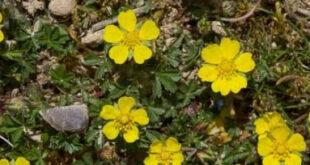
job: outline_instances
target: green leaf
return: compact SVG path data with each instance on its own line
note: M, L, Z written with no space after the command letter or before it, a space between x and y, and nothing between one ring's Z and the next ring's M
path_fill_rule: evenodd
M84 60L85 60L85 64L88 65L99 65L104 63L104 59L98 56L94 55L88 55L90 56L86 56Z
M155 122L159 121L159 116L165 113L165 109L152 107L150 106L148 106L147 111L148 111L148 115L150 119L151 122Z
M83 157L84 162L88 165L93 165L94 163L92 156L93 155L89 152L88 152L84 154Z
M165 89L173 93L176 92L177 88L177 86L175 82L179 81L179 80L181 77L179 73L174 71L170 71L172 72L156 72L155 74L156 76L164 87ZM158 83L157 81L156 83Z
M156 98L160 98L162 95L162 89L160 79L157 77L156 76L154 81L153 79L153 96Z
M151 141L153 141L157 139L160 139L161 135L162 134L157 131L151 130L147 130L146 133L147 138Z
M73 73L67 72L64 66L63 65L59 65L57 68L50 71L50 75L52 80L52 82L65 88L67 88L71 87L71 82L70 82L74 77Z
M13 132L12 137L12 141L13 143L17 143L21 138L23 134L23 127L20 127L16 129L17 130Z

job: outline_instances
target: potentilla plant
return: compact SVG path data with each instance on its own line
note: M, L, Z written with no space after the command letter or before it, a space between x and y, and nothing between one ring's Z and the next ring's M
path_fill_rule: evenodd
M143 64L144 62L152 57L152 50L147 46L150 41L155 40L159 36L160 32L159 28L157 26L154 21L148 20L143 23L141 27L137 27L137 19L135 13L131 10L119 13L118 19L118 23L120 28L114 25L109 25L104 29L103 40L114 45L112 47L109 51L109 57L117 64L121 64L125 63L127 59L133 58L137 64Z
M149 118L145 109L140 108L132 110L135 106L135 99L131 97L121 97L118 101L118 105L104 105L100 114L100 117L108 121L104 126L102 130L104 135L110 140L117 138L120 133L120 131L123 135L123 137L127 143L132 143L139 139L139 130L137 126L137 124L143 126L147 125L149 122Z
M179 143L177 139L173 137L170 137L166 140L157 140L153 141L149 149L149 156L144 160L144 164L147 165L181 165L184 160L184 159L181 148L182 148L181 144Z
M204 82L212 82L211 88L215 92L220 92L224 96L228 95L230 92L237 93L243 88L247 88L247 79L244 73L252 71L255 67L255 63L250 52L240 53L240 43L236 40L232 40L229 38L223 38L220 44L211 44L204 48L203 49L201 54L202 58L206 64L203 65L198 72L198 77Z
M259 136L257 146L258 154L263 157L263 165L281 165L282 162L285 165L301 165L302 160L299 153L306 150L306 144L304 139L302 135L298 133L293 133L290 128L289 128L280 114L276 112L267 112L260 118L256 119L254 123L256 127L256 132Z

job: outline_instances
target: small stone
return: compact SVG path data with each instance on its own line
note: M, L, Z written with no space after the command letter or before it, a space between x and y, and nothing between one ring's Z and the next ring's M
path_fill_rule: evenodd
M68 15L72 13L72 11L76 5L76 1L74 0L52 0L49 4L49 9L52 13L53 14L57 16L61 16L63 17Z
M221 35L222 36L227 36L227 34L223 27L222 23L218 21L212 21L211 25L212 27L212 31L213 31L217 34Z
M57 107L41 111L40 112L41 115L46 122L50 124L50 126L59 131L66 132L80 132L86 129L89 121L88 112L87 106L83 104L84 105L73 105L69 106Z

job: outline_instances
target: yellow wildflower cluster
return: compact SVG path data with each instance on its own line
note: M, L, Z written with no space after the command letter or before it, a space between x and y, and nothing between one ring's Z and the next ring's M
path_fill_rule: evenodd
M259 118L253 123L256 127L256 132L259 136L258 141L258 149L257 147L258 152L263 158L263 165L280 165L282 162L285 165L301 165L302 161L298 153L298 152L302 152L306 150L306 144L304 139L302 135L298 133L293 133L290 129L286 124L284 120L279 113L275 112L270 112L265 114L260 118Z
M223 38L219 44L211 44L202 49L201 56L205 63L198 71L198 77L204 82L212 82L211 89L215 92L219 92L224 96L228 95L230 92L237 93L242 89L247 87L247 80L245 73L252 71L255 67L255 63L250 52L240 52L241 46L237 40L233 40L229 38ZM145 21L140 28L137 24L137 19L135 13L131 10L119 13L118 22L120 28L114 25L109 25L104 29L103 40L114 45L109 51L109 57L117 64L122 64L132 58L138 64L142 64L152 56L152 50L147 45L159 36L160 30L153 21L149 20ZM306 144L302 135L298 133L293 133L279 113L275 112L270 112L265 114L260 118L255 121L256 133L259 135L257 148L259 155L263 157L263 165L279 165L283 163L286 165L301 165L302 161L298 153L306 150ZM104 105L99 117L109 121L103 127L103 134L110 140L116 139L120 132L127 143L133 143L139 139L139 130L137 125L146 126L149 122L148 114L146 110L141 108L132 110L135 106L135 100L131 97L121 97L118 101L118 105ZM149 155L144 161L144 165L181 165L184 159L181 149L181 145L176 138L171 137L166 140L157 140L153 141L149 149Z
M123 64L129 57L129 59L133 56L134 61L138 64L143 64L145 60L151 59L152 54L152 50L146 46L149 43L147 42L155 39L159 36L160 30L152 20L148 20L143 23L140 29L137 29L137 19L135 14L132 10L128 10L128 11L120 13L118 17L118 22L121 29L114 25L109 25L104 29L103 40L114 45L109 51L109 57L114 60L115 64Z
M170 137L165 141L155 140L151 145L149 151L149 156L144 160L144 164L147 165L181 165L184 160L184 158L181 149L181 144L179 144L178 140L172 137Z
M251 71L255 68L255 63L252 58L252 54L248 52L244 53L240 53L240 44L238 41L227 38L223 38L220 44L211 44L204 48L201 54L202 58L206 63L198 72L198 77L203 81L208 82L212 82L211 88L215 92L220 92L224 96L228 95L232 91L233 93L237 93L243 88L247 88L247 80L244 74Z
M4 39L4 35L1 29L0 32L0 41L1 43ZM2 13L0 13L0 23L2 23L3 19Z
M30 162L26 159L23 157L18 157L14 163L14 165L30 165ZM0 165L10 165L10 162L6 159L1 159L0 161Z

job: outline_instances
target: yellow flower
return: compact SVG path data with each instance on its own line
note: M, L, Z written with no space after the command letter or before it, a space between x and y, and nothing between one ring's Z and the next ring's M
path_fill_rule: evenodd
M242 88L247 88L247 79L243 73L249 72L255 68L255 63L252 58L252 54L248 52L239 54L240 48L240 44L238 41L227 38L222 38L220 45L214 44L209 45L203 49L201 55L203 59L207 64L206 64L198 71L198 75L201 80L205 82L212 82L211 88L215 92L219 92L225 96L231 91L234 93L238 93Z
M18 157L15 162L14 165L30 165L30 162L26 159L23 157ZM6 159L1 159L0 161L0 165L10 165L9 161Z
M1 29L0 32L0 41L1 43L4 39L4 35ZM2 13L0 13L0 24L2 22L3 18Z
M292 134L290 129L287 127L279 127L272 130L271 129L270 135L259 139L258 144L258 152L263 158L263 165L280 165L282 161L286 165L301 165L302 160L298 154L298 152L301 152L306 150L306 144L302 135L298 134L299 133Z
M280 114L276 112L269 112L267 113L266 113L261 117L255 120L254 124L256 128L256 130L255 130L258 135L260 135L260 137L266 136L267 133L270 133L271 130L275 128L280 127L287 126L284 120Z
M144 160L144 164L147 165L181 165L184 160L183 155L181 149L181 145L176 138L171 137L166 140L167 141L163 141L155 140L151 145L149 151L149 156Z
M6 159L1 159L0 161L0 165L10 165L9 161Z
M109 43L115 44L109 51L109 57L114 60L115 64L122 64L128 59L129 55L133 53L133 57L134 61L138 64L143 64L145 60L146 60L152 57L152 50L145 45L146 41L150 41L155 39L159 36L160 30L152 20L146 20L139 30L138 30L136 26L137 19L135 14L132 10L128 10L128 11L120 13L118 17L118 22L121 29L114 25L109 25L104 29L103 40Z
M15 165L30 165L30 162L26 159L23 157L18 157L15 162Z
M118 107L113 106L111 105L107 105L103 106L100 116L102 118L105 120L111 120L105 124L102 131L105 136L110 140L112 140L116 138L119 134L121 131L123 134L123 136L126 142L131 143L132 143L139 139L139 131L136 125L136 123L143 126L148 124L149 123L149 119L146 110L140 108L140 109L135 110L131 111L131 109L135 106L135 102L134 98L130 97L121 97L118 101Z

